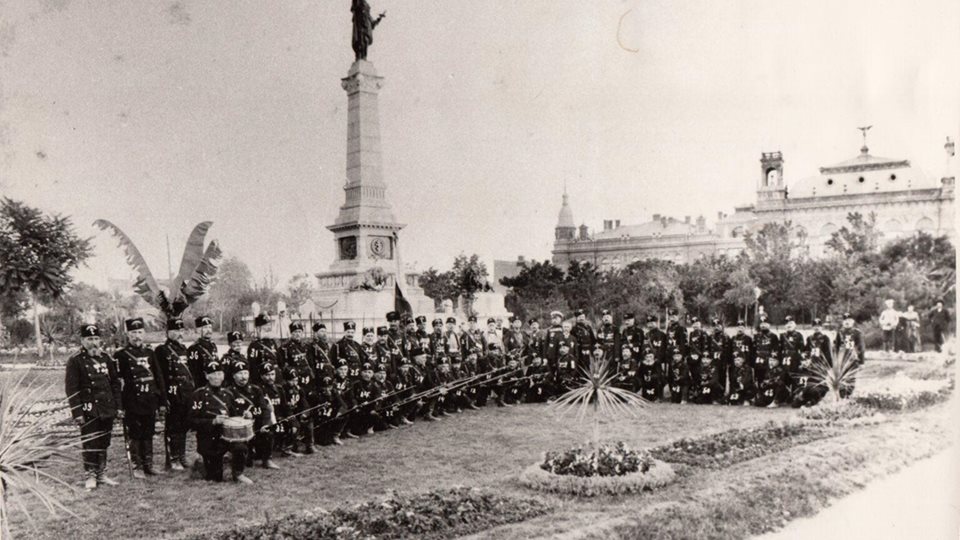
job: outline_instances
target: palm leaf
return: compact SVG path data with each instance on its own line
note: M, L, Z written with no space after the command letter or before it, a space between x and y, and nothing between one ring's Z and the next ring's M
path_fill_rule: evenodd
M180 291L180 296L188 306L207 293L216 276L218 269L222 253L216 240L210 242L204 254L203 258L191 275L182 285Z
M153 276L145 260L131 239L118 227L108 220L98 219L93 224L102 230L111 232L118 240L120 247L124 250L128 264L137 272L138 277L134 285L134 291L144 299L149 304L162 309L165 302L163 291Z
M205 221L196 225L189 236L183 255L179 269L170 290L174 295L173 302L176 303L178 295L184 282L190 278L198 266L203 261L205 237L209 229L214 224L210 221Z

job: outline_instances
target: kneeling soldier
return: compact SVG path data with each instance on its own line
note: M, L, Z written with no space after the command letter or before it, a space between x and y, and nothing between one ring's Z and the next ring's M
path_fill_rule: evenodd
M120 380L110 356L101 350L100 328L93 324L81 326L81 350L67 361L65 376L65 389L73 417L83 436L83 464L86 474L85 488L91 490L102 484L114 486L118 483L106 476L107 455L114 419L123 418Z
M153 439L158 411L161 415L166 412L166 392L161 374L153 351L144 344L144 322L142 318L135 318L124 321L129 345L116 353L119 374L123 382L122 397L124 412L124 425L129 438L128 443L129 457L132 463L134 478L143 479L147 475L156 475L160 472L153 469Z
M675 348L672 352L672 357L669 369L669 382L671 397L670 395L671 402L685 404L688 398L688 391L691 379L688 365L680 348Z
M231 457L232 480L251 485L252 481L243 474L247 450L245 442L228 442L223 439L223 422L230 417L244 415L234 402L234 395L229 389L223 388L224 373L219 361L213 360L203 366L207 384L194 392L189 420L197 435L197 449L202 458L206 480L223 481L223 466L224 456L229 450ZM248 411L244 416L248 418L252 417Z
M663 380L662 369L657 359L653 350L646 349L642 363L638 368L638 379L642 397L649 401L656 401L660 399L663 386L664 386Z
M698 404L712 404L723 398L724 390L721 381L721 377L725 370L713 362L713 357L709 355L705 355L700 359L701 365L699 372L697 389L692 401Z
M745 356L738 351L734 353L734 366L731 374L730 387L730 394L728 398L728 404L735 405L749 405L755 394L756 390L752 367L746 364Z
M794 408L805 407L811 407L820 402L827 392L825 385L820 384L814 375L813 360L809 353L804 353L802 357L800 366L794 375L794 394L792 405ZM819 352L816 348L815 351Z
M273 412L272 405L263 388L249 382L250 375L246 361L241 359L234 364L233 384L231 388L234 398L234 406L242 412L244 416L250 415L254 421L254 437L250 444L253 448L248 448L247 466L252 466L254 458L261 461L263 467L269 469L280 469L271 461L273 441L272 433L269 431ZM267 372L263 369L267 366L261 366L261 380L265 380ZM275 377L275 371L271 374Z
M758 406L765 406L773 408L789 401L789 394L788 390L789 380L789 372L781 365L778 357L772 356L769 360L769 368L763 381L759 384L760 390L754 404Z

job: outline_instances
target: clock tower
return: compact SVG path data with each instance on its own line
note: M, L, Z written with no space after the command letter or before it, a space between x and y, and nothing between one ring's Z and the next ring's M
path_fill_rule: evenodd
M770 209L782 207L785 203L787 196L787 190L783 178L783 157L781 152L763 152L761 158L761 174L758 189L758 206Z

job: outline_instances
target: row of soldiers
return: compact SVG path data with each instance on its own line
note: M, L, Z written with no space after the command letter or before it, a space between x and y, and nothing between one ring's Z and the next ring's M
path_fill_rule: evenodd
M129 458L137 478L162 473L153 466L153 436L158 414L163 417L167 469L177 471L186 469L186 436L193 429L207 479L223 480L224 455L230 451L232 479L250 483L243 470L255 462L273 470L273 452L286 456L314 453L317 444L342 444L341 438L352 438L422 420L431 421L494 401L498 406L545 401L575 386L592 361L607 362L616 373L615 384L653 400L668 398L677 402L810 406L822 397L824 389L814 381L811 363L847 351L863 359L863 339L848 316L838 334L836 350L817 320L812 334L805 340L788 317L787 330L777 336L763 320L756 335L748 335L742 320L731 337L717 318L709 332L694 318L690 331L672 314L665 332L651 316L643 329L629 313L618 327L607 310L595 329L580 309L570 322L560 312L551 312L551 327L541 332L537 319L510 318L510 327L501 330L492 318L482 330L473 316L462 329L454 318L434 320L428 332L425 318L387 313L387 326L363 329L358 343L355 323L347 321L339 341L330 342L324 323L314 323L309 341L300 322L290 324L290 339L281 345L264 334L270 318L262 314L255 318L256 337L242 354L243 336L237 332L228 333L229 350L221 358L212 339L212 321L208 316L195 319L200 338L188 348L183 342L184 324L178 317L167 321L167 340L154 350L144 344L143 319L126 320L128 346L117 352L115 362L102 350L96 324L81 328L82 351L68 361L65 386L75 418L86 436L84 459L88 489L114 482L105 475L107 447L114 418L122 417ZM225 419L240 416L252 420L254 435L249 443L225 440L222 435Z

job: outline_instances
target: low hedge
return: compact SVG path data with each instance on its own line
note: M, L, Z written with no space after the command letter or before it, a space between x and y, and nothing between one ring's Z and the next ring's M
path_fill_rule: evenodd
M410 496L393 493L386 499L336 509L332 511L319 510L295 514L253 526L237 526L230 529L194 536L194 540L262 540L283 538L291 540L354 539L382 539L405 538L438 539L476 533L501 525L522 521L545 514L550 511L550 506L538 500L504 496L475 488L454 488Z
M825 400L813 407L802 408L797 412L800 418L809 423L827 426L846 426L871 425L879 423L888 419L882 413L849 399L845 399L835 403Z
M532 489L549 492L587 497L606 495L617 495L651 490L668 484L675 480L676 474L669 464L656 460L652 460L644 470L621 475L599 476L583 476L554 474L544 469L540 463L531 465L520 474L519 480L521 484Z

